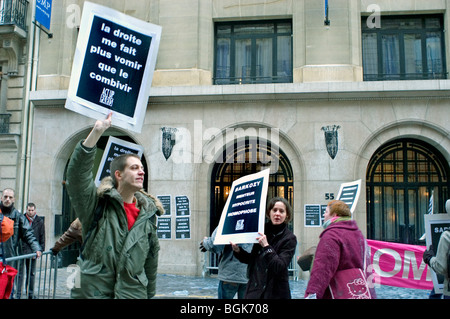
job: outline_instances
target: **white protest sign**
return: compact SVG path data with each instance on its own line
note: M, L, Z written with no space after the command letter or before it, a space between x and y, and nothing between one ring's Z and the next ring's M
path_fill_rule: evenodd
M256 238L260 236L258 232L264 233L264 229L266 205L266 200L269 180L270 168L258 173L248 175L236 180L232 184L231 190L221 216L214 242L214 245L229 244L230 241L237 244L242 243L257 243Z
M346 203L349 207L352 214L356 208L357 203L360 195L361 189L361 179L353 182L345 183L341 184L337 199L342 201Z
M95 119L102 119L112 111L113 115L112 119L114 125L139 133L142 128L152 81L161 34L161 27L143 21L106 7L85 1L80 27L65 108Z
M95 185L99 186L102 179L107 176L110 176L110 164L114 158L122 154L127 154L131 153L136 154L140 157L142 156L144 150L142 146L129 142L110 136L103 154L95 180Z

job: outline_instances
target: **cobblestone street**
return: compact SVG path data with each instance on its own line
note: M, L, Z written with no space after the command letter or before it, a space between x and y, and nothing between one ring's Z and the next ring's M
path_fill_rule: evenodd
M217 295L218 279L214 277L200 277L172 275L159 274L157 278L156 293L155 298L164 299L178 298L211 299L216 299ZM385 286L376 287L377 299L428 299L429 291L425 290L400 288ZM70 291L68 287L73 276L73 272L74 268L59 268L56 293L56 299L65 299L70 298ZM292 299L303 299L304 292L308 281L302 280L295 281L291 280L290 283Z

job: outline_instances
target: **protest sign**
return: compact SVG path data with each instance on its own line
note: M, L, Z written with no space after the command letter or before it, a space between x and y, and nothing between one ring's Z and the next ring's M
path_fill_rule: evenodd
M356 208L356 207L359 197L361 189L361 179L353 182L341 184L337 199L345 202L349 207L352 214Z
M131 131L140 132L143 124L161 35L161 27L145 22L109 8L85 1L80 27L66 103L66 108L92 118L97 119L103 118L112 111L113 115L113 124Z
M218 227L214 245L234 243L257 243L256 238L261 236L257 232L264 233L264 228L266 205L266 200L268 187L270 168L260 172L242 177L233 182L230 193L222 213Z
M140 157L142 156L144 150L142 146L132 143L110 136L103 154L95 180L96 185L99 186L102 179L107 176L110 176L110 165L114 158L122 154L127 154L131 153L136 154Z
M436 254L439 243L440 238L443 232L450 229L450 214L426 214L425 217L426 243L427 247L433 246L434 251ZM443 293L444 276L437 274L431 270L434 288L436 293Z
M177 196L175 197L176 211L176 216L185 216L190 215L190 211L189 198L186 196Z
M372 240L367 240L371 254L371 266L374 272L373 278L370 278L372 283L377 283L384 285L407 288L431 290L433 285L429 268L422 259L425 250L424 246L413 245L380 241Z
M171 217L158 217L157 222L157 235L158 239L169 240L172 238L171 231L172 233L171 221Z
M314 205L306 204L304 207L305 219L304 217L305 223L305 227L320 227L321 225L321 205L317 204L318 205Z
M162 204L165 211L164 216L170 216L171 214L171 195L158 195L157 197L160 201Z
M175 229L176 235L176 239L190 239L191 237L190 232L191 234L190 223L190 217L176 217L176 231Z

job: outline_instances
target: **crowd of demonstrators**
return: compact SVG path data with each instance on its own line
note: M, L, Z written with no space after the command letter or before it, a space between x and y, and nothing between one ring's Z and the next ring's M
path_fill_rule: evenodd
M79 285L72 288L71 298L93 298L97 299L126 298L148 299L154 297L158 264L159 245L156 230L157 216L164 214L163 205L157 198L143 191L145 170L140 159L135 153L116 156L110 164L110 176L103 179L98 187L94 184L93 169L99 139L111 125L112 112L103 120L97 120L86 139L80 141L71 155L67 171L66 187L73 207L77 216L68 229L56 242L51 251L56 255L66 246L76 241L82 242L77 263L80 269ZM267 203L265 229L255 238L256 244L240 244L214 245L217 228L210 237L204 237L200 244L200 251L218 254L218 298L223 299L242 298L257 299L290 299L289 268L297 246L297 238L288 226L293 216L292 206L284 197L273 197ZM358 269L364 278L370 278L366 265L370 265L370 255L366 239L352 217L348 204L334 199L327 205L324 217L323 230L320 235L318 245L298 262L302 269L311 271L304 298L328 299L333 297L334 281L345 271ZM2 191L0 214L12 220L14 232L0 247L0 256L4 258L33 253L39 258L45 248L45 230L43 218L37 215L36 204L28 203L26 212L22 214L14 206L15 198L14 189L7 188ZM444 276L444 297L450 299L449 266L450 230L443 233L435 254L433 246L426 250L423 259L435 272ZM26 275L28 298L33 298L36 259L26 261L26 271L19 271L19 283L20 287ZM375 290L370 285L357 292L367 298L376 298ZM445 205L450 214L450 199Z

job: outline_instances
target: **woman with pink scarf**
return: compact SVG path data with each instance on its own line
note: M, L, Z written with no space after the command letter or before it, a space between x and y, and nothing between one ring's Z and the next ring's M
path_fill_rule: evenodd
M305 298L331 299L332 297L329 287L331 281L337 272L343 270L357 268L362 269L365 274L364 264L369 265L370 255L366 248L367 247L366 240L354 220L352 220L350 210L347 204L341 201L335 200L330 202L327 206L324 218L323 231L320 235L320 240L316 250L313 263L310 277L305 294ZM360 293L375 299L375 292L372 287L367 294L366 288L354 290ZM365 263L363 258L367 258Z

